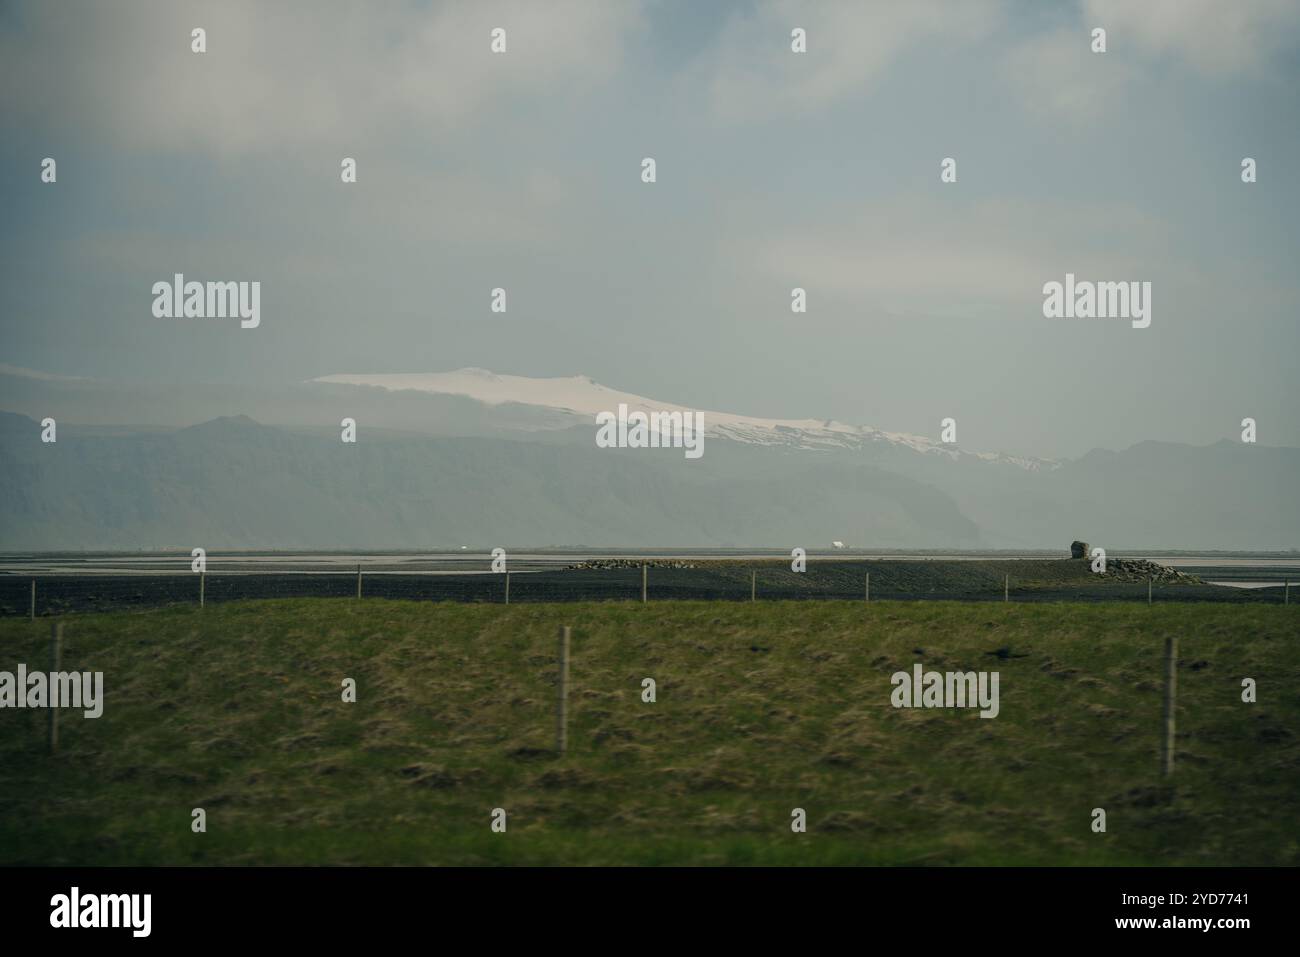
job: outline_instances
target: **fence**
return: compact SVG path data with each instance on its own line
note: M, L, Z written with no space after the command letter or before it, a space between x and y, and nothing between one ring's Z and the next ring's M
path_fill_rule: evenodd
M1015 602L1104 601L1141 602L1195 601L1289 604L1289 586L1245 589L1191 584L1161 584L1147 581L1079 583L1016 579L1015 575L966 573L917 575L917 563L846 563L809 563L806 573L775 565L682 568L654 566L601 569L563 569L505 574L457 573L426 574L370 572L222 573L219 566L204 573L56 574L39 577L0 574L0 616L38 616L184 603L201 605L251 599L296 598L381 598L407 600L520 603L539 602L705 600L732 601L809 600L938 600Z

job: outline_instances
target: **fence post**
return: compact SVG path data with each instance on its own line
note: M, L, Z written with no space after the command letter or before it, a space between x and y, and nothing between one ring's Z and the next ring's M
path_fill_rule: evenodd
M1148 576L1148 604L1151 605L1152 603L1152 576Z
M509 573L508 570L505 574L505 604L508 605L510 598L510 580Z
M642 568L642 585L641 596L643 605L647 600L647 565L643 563Z
M51 660L50 681L54 680L53 675L61 670L61 648L63 625L61 621L51 622ZM48 710L48 745L50 754L54 754L58 747L58 718L59 708L51 706Z
M1284 604L1289 604L1289 580L1285 582L1284 599ZM33 600L33 609L34 607L34 598ZM34 582L33 587L34 589Z
M751 602L756 601L756 570L751 570Z
M362 575L361 566L358 562L357 569L357 582L356 595L357 599L361 599L362 595Z
M869 603L870 597L870 593L869 580L870 576L868 571L865 576L865 601Z
M36 602L36 581L34 577L31 581L30 604L30 620L34 622L35 618Z
M1009 602L1009 574L1006 574L1004 581L1004 602Z
M200 607L203 608L205 604L205 585L206 571L200 573Z
M556 750L561 754L565 753L567 746L567 701L569 674L570 626L562 626L559 633L557 692L557 713Z
M1165 676L1163 711L1162 758L1162 774L1172 775L1174 764L1175 730L1176 664L1176 636L1166 637L1164 654Z

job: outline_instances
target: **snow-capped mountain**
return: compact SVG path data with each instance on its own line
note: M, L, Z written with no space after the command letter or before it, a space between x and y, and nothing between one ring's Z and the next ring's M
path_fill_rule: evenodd
M411 392L464 397L490 406L523 405L557 414L535 420L533 428L564 428L591 423L598 412L615 412L621 403L631 412L702 412L707 437L727 439L745 444L805 450L854 449L880 443L909 448L917 452L960 459L971 458L1013 465L1029 471L1058 469L1058 462L998 453L972 453L955 449L929 437L828 420L802 419L769 419L709 410L699 410L609 388L585 376L542 378L496 374L488 370L473 367L440 373L357 375L348 374L330 375L310 380L315 383L379 388L391 392Z
M1300 516L1295 490L1300 450L1224 440L1206 447L1147 440L1122 451L1099 450L1059 463L959 451L929 438L828 421L768 419L703 410L706 454L697 459L651 449L606 449L594 444L596 412L685 410L600 385L585 377L529 378L473 370L410 376L334 376L277 387L107 382L0 369L0 498L15 505L0 514L0 544L14 548L136 547L142 542L201 542L229 547L287 548L426 547L469 541L652 547L782 545L836 540L887 548L1058 548L1083 534L1112 548L1271 549L1296 547ZM58 421L58 446L41 440L47 416ZM340 442L345 420L357 423L359 443ZM1249 504L1225 511L1224 500Z

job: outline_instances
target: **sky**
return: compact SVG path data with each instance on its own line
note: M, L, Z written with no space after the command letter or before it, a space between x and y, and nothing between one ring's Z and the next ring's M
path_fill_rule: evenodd
M273 385L333 374L438 372L469 366L528 377L586 375L613 388L682 404L764 417L829 419L932 436L953 416L963 447L1057 458L1154 439L1201 444L1239 437L1243 417L1256 418L1260 444L1300 446L1300 258L1296 233L1300 210L1300 6L1289 0L840 2L654 0L362 3L6 3L0 7L0 363L43 372L124 381ZM261 282L261 325L154 318L152 286L180 271L189 279ZM1083 280L1151 282L1152 323L1043 317L1043 285L1070 272ZM791 313L791 288L807 290L807 313ZM342 158L357 160L357 183L340 182ZM1242 183L1242 158L1256 159L1258 182ZM506 53L490 51L492 28L506 29ZM806 29L807 53L790 51L793 28ZM956 159L957 182L940 182L943 158ZM207 53L191 52L192 28L206 30ZM57 160L57 182L41 182L43 158ZM642 183L642 158L655 158L657 182ZM495 287L507 290L507 312L489 309ZM1091 52L1093 28L1106 29L1106 53Z

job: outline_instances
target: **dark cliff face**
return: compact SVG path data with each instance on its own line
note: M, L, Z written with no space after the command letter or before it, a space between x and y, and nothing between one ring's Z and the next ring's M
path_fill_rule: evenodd
M1221 443L1201 448L1148 442L1123 452L1090 455L1049 472L898 450L792 451L708 439L702 459L686 460L680 449L596 449L590 429L523 439L412 436L380 432L359 419L357 444L342 443L337 428L300 432L263 425L246 416L224 417L179 430L82 429L61 421L56 444L42 444L37 420L0 412L0 545L40 549L204 544L210 547L424 548L490 541L527 545L817 547L838 539L863 547L910 548L1057 547L1081 527L1104 548L1287 549L1300 543L1300 450ZM1087 559L1091 545L1076 540L1070 554Z
M202 543L212 547L425 547L484 541L605 545L719 545L728 543L826 541L836 536L888 544L974 542L978 531L945 494L920 482L847 459L805 461L766 450L710 445L704 459L686 461L681 450L615 449L494 439L399 437L368 434L362 424L357 444L341 443L337 432L310 435L269 428L244 417L221 419L173 432L101 436L64 428L54 446L40 443L38 423L11 415L1 424L0 487L11 506L0 519L0 537L12 548L134 547L157 543Z

